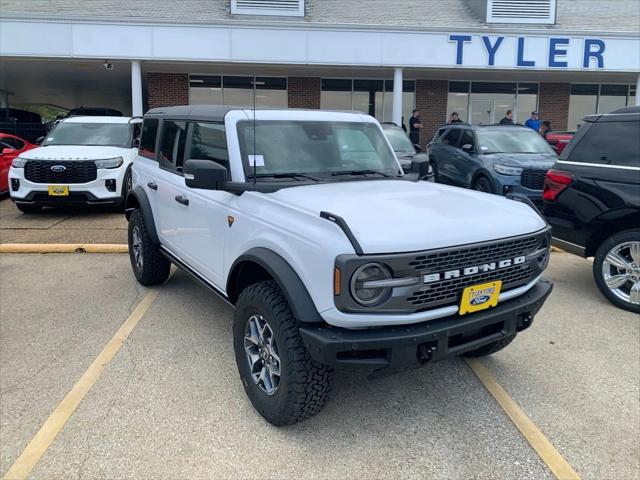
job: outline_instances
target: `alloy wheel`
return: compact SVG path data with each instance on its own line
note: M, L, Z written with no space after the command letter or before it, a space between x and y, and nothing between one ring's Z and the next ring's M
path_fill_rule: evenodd
M602 266L603 279L608 288L615 296L628 303L635 305L640 305L640 241L631 241L629 242L624 242L615 246L608 252L603 261Z
M132 247L134 259L138 270L142 270L144 261L143 258L143 249L142 245L141 234L138 226L134 226L132 230Z
M245 328L244 347L251 375L256 385L269 396L275 395L279 387L281 374L279 352L277 344L272 329L264 317L259 314L254 314L248 320Z

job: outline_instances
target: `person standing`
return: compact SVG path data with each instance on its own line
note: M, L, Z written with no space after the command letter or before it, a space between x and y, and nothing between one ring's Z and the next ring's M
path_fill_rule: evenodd
M513 119L513 115L512 110L507 110L504 118L500 120L499 124L514 124Z
M539 113L535 111L531 113L531 117L525 122L525 126L532 129L537 132L538 132L539 134L541 125L540 122L539 117Z
M420 136L420 130L422 126L420 116L420 111L416 109L412 111L412 115L409 120L409 129L410 127L409 137L413 145L419 144Z
M459 118L459 116L457 112L452 112L449 119L448 123L451 124L459 124L464 122Z

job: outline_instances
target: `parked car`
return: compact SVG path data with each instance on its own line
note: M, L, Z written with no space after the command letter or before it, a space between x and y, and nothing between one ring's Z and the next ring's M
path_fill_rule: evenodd
M124 114L120 111L115 109L100 107L80 107L72 109L68 112L64 118L69 118L79 116L99 116L122 117Z
M528 128L518 125L474 125L460 124L447 126L440 129L428 147L429 157L435 173L436 181L489 193L504 195L512 193L528 197L535 204L541 206L543 185L546 171L551 168L557 157L551 148L540 135Z
M26 151L37 147L37 145L31 143L19 137L5 133L0 133L0 194L4 195L9 192L9 188L8 175L11 164L14 158Z
M409 138L404 130L393 123L382 123L381 125L384 133L391 145L403 169L406 174L412 174L411 167L414 160L422 158L424 161L429 162L429 158L427 154L419 151L419 147L412 144ZM429 164L429 168L427 176L424 180L431 181L435 181L432 167Z
M552 132L547 133L546 138L547 141L552 147L559 156L569 143L575 134L575 132L556 132L552 131Z
M42 121L42 117L37 113L15 108L0 108L0 132L14 135L27 140L31 143L39 143L36 141L47 133L47 127Z
M591 115L583 118L584 123L545 179L544 200L544 213L553 230L553 243L564 250L585 257L594 257L593 274L599 290L612 304L640 314L640 107L629 107L604 115Z
M125 197L131 186L130 166L137 152L137 137L141 121L124 117L73 117L62 121L51 131L39 147L20 154L13 162L9 174L11 189L10 194L18 209L25 213L36 213L46 206L56 206L80 204L95 205L124 205Z
M549 258L550 229L539 213L526 203L417 180L420 175L407 178L375 118L357 113L292 110L247 110L237 107L203 105L152 109L145 115L139 153L133 165L134 186L127 199L128 236L131 265L137 281L146 286L166 282L173 262L235 308L233 334L236 361L242 384L254 407L274 426L294 423L314 415L324 407L333 385L334 365L397 369L414 367L456 355L485 356L505 348L521 330L528 328L553 287L541 277ZM415 170L423 174L426 162L416 162Z

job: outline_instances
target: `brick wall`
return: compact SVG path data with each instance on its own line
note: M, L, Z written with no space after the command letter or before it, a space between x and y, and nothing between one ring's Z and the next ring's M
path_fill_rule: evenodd
M321 81L320 77L288 77L288 108L320 109Z
M546 83L540 83L539 100L539 104L540 120L550 120L552 129L559 131L566 130L568 122L568 118L570 94L570 83Z
M448 82L445 80L424 80L418 79L416 82L416 108L421 112L422 127L420 137L420 145L424 149L433 136L437 129L446 122L447 116L447 110ZM406 122L408 126L408 118Z
M149 72L147 76L148 104L149 109L153 108L166 106L187 105L189 102L189 79L187 73L169 73Z

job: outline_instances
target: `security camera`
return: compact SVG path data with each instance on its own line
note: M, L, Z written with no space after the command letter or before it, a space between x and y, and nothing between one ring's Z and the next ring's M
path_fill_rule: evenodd
M110 62L106 60L105 61L103 64L104 68L107 70L113 70L113 64Z

